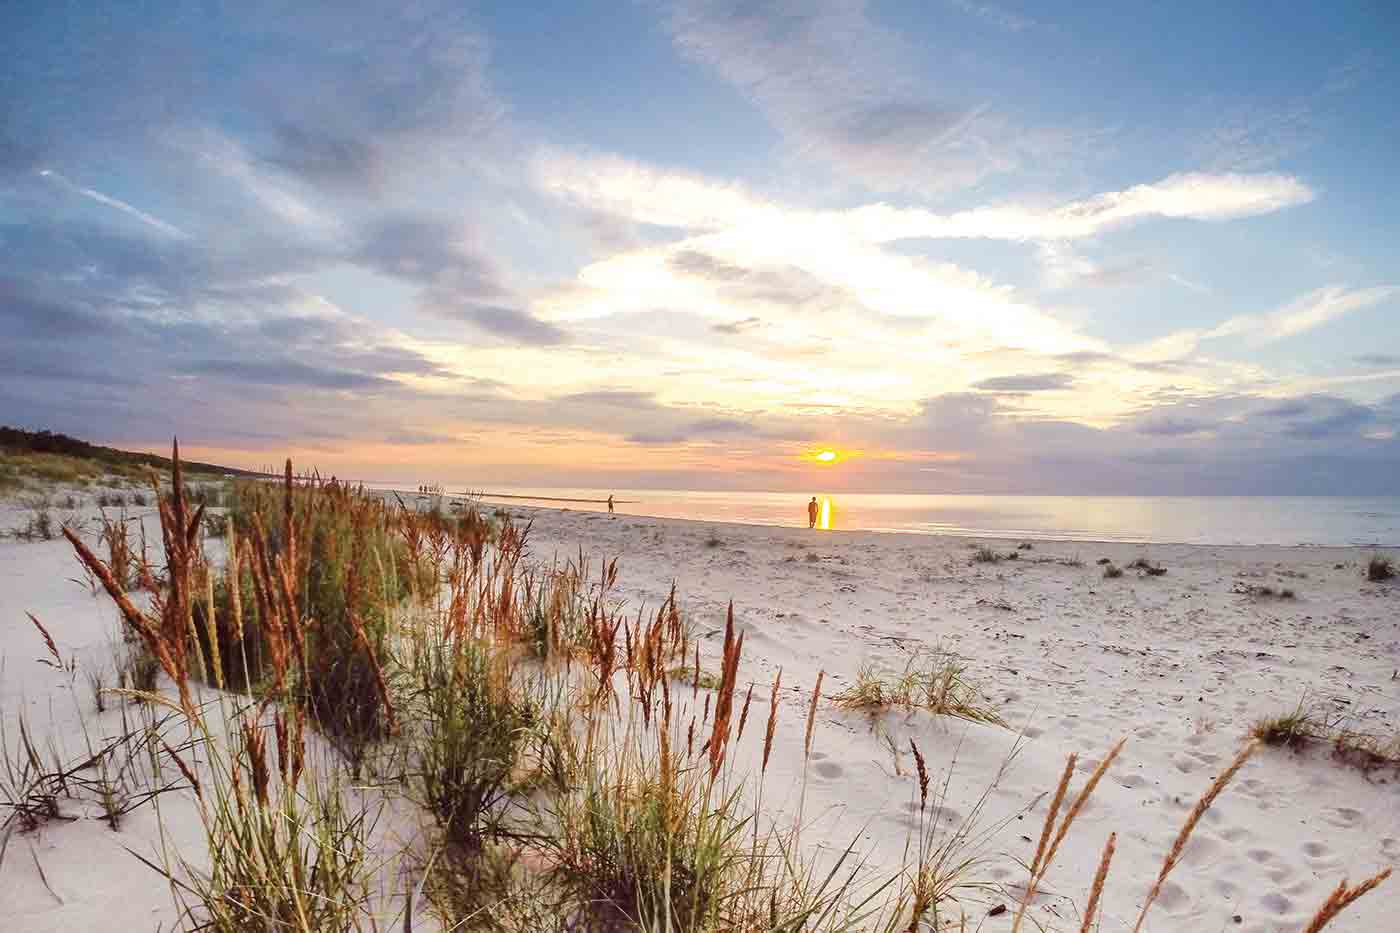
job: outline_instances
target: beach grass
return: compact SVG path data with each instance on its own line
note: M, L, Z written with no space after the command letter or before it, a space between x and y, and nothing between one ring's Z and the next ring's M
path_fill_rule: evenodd
M944 647L936 647L913 655L902 671L890 671L871 664L864 664L858 669L854 684L831 697L834 703L843 708L873 713L892 708L918 709L979 723L1004 726L1005 722L991 705L981 688L968 677L966 663Z
M871 869L857 843L811 848L805 809L809 771L822 742L822 709L915 710L992 725L1005 725L956 654L941 648L916 654L902 671L864 666L851 686L827 698L819 672L783 755L801 765L791 811L778 820L765 806L782 709L781 670L770 685L765 730L747 729L756 685L740 688L745 632L729 606L722 646L695 638L673 591L655 608L629 607L616 594L617 560L543 565L527 560L530 525L396 507L364 491L285 469L281 484L236 483L229 494L225 564L216 568L203 553L208 505L187 494L175 449L172 484L155 492L165 554L152 568L113 519L102 526L103 560L72 527L60 530L123 619L122 650L143 666L119 662L122 695L141 716L177 718L190 737L172 745L127 742L95 780L113 823L148 800L159 810L173 778L198 809L208 859L167 846L146 862L169 883L185 929L294 931L411 929L413 910L434 912L443 925L461 930L910 931L974 921L962 900L969 893L1001 894L987 843L1000 827L980 825L981 803L961 820L944 820L952 770L937 780L912 738L914 819L900 866ZM1011 929L1024 928L1076 821L1124 747L1120 741L1072 793L1076 759L1071 756L1050 804ZM69 770L58 753L38 749L25 729L18 745L5 744L1 793L25 830L55 817ZM1191 809L1156 878L1146 880L1139 930L1203 817L1254 751L1248 743ZM380 827L386 799L413 805L431 821L426 848L386 850ZM1119 837L1110 831L1087 889L1086 931L1101 904ZM1355 886L1339 885L1314 917L1316 930L1385 880L1384 872ZM154 761L145 785L123 784L122 756ZM746 731L757 769L738 764Z

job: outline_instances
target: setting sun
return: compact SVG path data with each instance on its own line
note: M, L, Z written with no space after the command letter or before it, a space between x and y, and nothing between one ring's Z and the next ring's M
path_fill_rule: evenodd
M837 456L835 452L830 450L826 450L817 454L815 459L819 461L827 463L834 462Z

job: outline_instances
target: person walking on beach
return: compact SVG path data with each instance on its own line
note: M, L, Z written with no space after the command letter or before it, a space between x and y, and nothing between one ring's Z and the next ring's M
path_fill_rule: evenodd
M612 494L610 494L607 500L607 507L609 515L614 514L614 498Z
M807 508L809 520L809 528L815 529L817 523L819 508L817 499L814 495L809 502Z

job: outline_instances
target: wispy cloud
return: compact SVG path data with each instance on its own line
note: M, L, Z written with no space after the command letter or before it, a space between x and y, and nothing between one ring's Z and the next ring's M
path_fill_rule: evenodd
M879 204L850 211L850 222L868 238L875 241L924 238L973 238L1015 240L1065 240L1089 237L1137 221L1155 218L1218 221L1267 214L1312 201L1316 193L1297 177L1277 174L1222 174L1186 173L1172 175L1155 183L1143 184L1046 209L1016 204L972 209L952 214L940 214L918 209L902 209Z
M1400 286L1384 286L1356 289L1341 285L1332 285L1313 290L1266 314L1236 316L1202 335L1203 340L1243 335L1262 341L1274 341L1298 335L1349 313L1384 302L1400 293Z
M143 211L124 201L111 197L91 188L79 186L57 172L49 169L42 169L38 174L71 192L129 215L171 237L179 239L188 239L188 234L174 225Z
M968 14L999 28L1012 32L1021 32L1039 25L1032 18L995 4L973 0L948 0L952 6Z
M973 388L994 393L1023 393L1062 390L1071 387L1074 383L1073 375L1065 373L1042 373L993 377L974 383Z
M294 190L296 185L290 180L277 177L277 171L260 165L239 141L213 128L205 127L197 130L179 130L166 133L166 140L178 150L193 155L216 173L235 182L264 208L283 222L308 233L330 235L338 233L339 223L335 218L312 205L306 196Z
M914 52L901 36L870 19L864 0L774 0L743 5L705 0L682 0L674 5L669 24L675 44L687 55L709 67L749 97L801 154L836 168L843 177L879 190L939 190L970 184L990 174L1007 171L1019 165L1031 149L1060 142L1059 135L1015 126L984 106L939 99L914 75Z
M638 222L694 230L713 230L731 227L762 227L799 215L803 224L841 228L844 233L875 243L911 239L987 239L1017 241L1062 241L1091 237L1140 220L1161 219L1220 221L1272 213L1312 201L1317 194L1298 177L1280 174L1174 174L1158 181L1047 207L1028 203L1009 203L946 214L879 203L834 212L790 209L731 184L720 183L691 173L674 172L613 156L594 156L544 149L533 161L534 179L543 190L589 208L625 216Z

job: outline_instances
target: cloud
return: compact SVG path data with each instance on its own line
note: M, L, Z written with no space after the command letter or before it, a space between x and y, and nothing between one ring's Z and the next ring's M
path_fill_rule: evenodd
M115 315L101 313L84 304L56 301L34 294L15 281L0 278L0 333L4 333L8 341L30 340L56 343L73 337L98 337L114 335L123 329Z
M659 168L611 154L583 153L545 146L535 152L530 162L530 174L538 189L589 211L591 215L613 216L648 225L688 229L719 229L738 224L758 224L771 215L774 207L739 184L718 182L697 173Z
M756 316L748 317L729 322L718 323L711 325L710 329L715 332L728 335L736 335L753 329L761 325L762 319Z
M1297 335L1349 313L1385 302L1400 294L1400 287L1389 286L1355 289L1340 285L1332 285L1313 290L1271 312L1260 315L1243 315L1232 318L1202 335L1202 339L1214 339L1243 335L1264 341L1273 341Z
M1383 417L1381 409L1327 394L1314 394L1271 405L1258 412L1260 416L1272 422L1283 422L1282 433L1289 437L1312 441L1361 436L1364 430Z
M740 419L724 417L715 417L695 420L674 428L658 431L630 433L625 439L630 443L655 446L673 445L699 441L711 442L727 438L761 436L763 432L757 425Z
M1131 223L1154 219L1221 221L1268 214L1313 201L1316 193L1299 178L1278 174L1173 174L1160 180L1049 207L1027 203L980 207L948 214L878 203L842 210L812 211L788 208L735 185L719 183L691 173L670 171L615 157L542 150L532 161L532 176L540 189L580 206L645 223L698 231L738 228L772 232L791 224L872 244L921 239L979 239L1049 243L1053 249L1067 241L1093 237Z
M1334 116L1341 96L1355 88L1372 66L1369 54L1363 52L1333 66L1315 88L1305 93L1272 100L1253 97L1205 101L1205 107L1211 123L1192 147L1197 160L1214 168L1258 171L1309 150L1327 138L1327 125Z
M1356 356L1355 360L1362 365L1372 367L1393 367L1400 366L1400 355L1385 354L1379 353L1369 353Z
M973 384L973 388L991 392L1020 393L1058 390L1070 388L1074 383L1074 379L1071 375L1063 373L1045 373L994 377L982 380Z
M429 216L409 214L399 214L380 218L365 228L350 258L355 263L384 275L430 286L436 294L473 298L490 298L502 296L506 291L498 267L475 246L475 235L459 223Z
M995 493L1172 494L1396 494L1400 487L1392 468L1400 449L1393 432L1400 417L1400 398L1371 405L1319 394L1273 399L1245 394L1213 394L1158 406L1120 424L1099 428L1026 413L999 396L952 393L925 399L917 413L902 424L888 426L879 437L901 452L893 458L890 476L920 472L934 477L938 491Z
M1151 418L1136 425L1135 430L1139 433L1152 436L1169 437L1181 437L1209 432L1215 427L1215 423L1209 420L1167 416L1158 418Z
M561 402L594 406L634 408L648 407L655 404L655 395L650 392L629 390L601 389L567 394L559 397L557 401Z
M384 436L383 442L390 445L421 446L427 446L448 445L456 443L461 439L457 436L421 430L401 429L390 432Z
M943 216L920 209L900 209L881 204L859 208L849 212L849 220L865 238L878 242L906 239L972 238L1053 242L1094 236L1129 223L1152 218L1219 221L1267 214L1311 201L1316 194L1296 177L1274 174L1259 175L1187 173L1171 175L1155 183L1144 184L1047 209L1018 205L982 207Z
M998 28L1015 33L1034 28L1038 25L1034 19L991 3L977 2L973 0L949 0L951 5Z
M682 249L670 257L669 264L681 274L711 282L726 300L743 304L756 303L781 306L785 308L822 311L852 303L852 296L843 289L826 283L808 271L795 265L756 264L751 266L728 262L694 249Z
M1058 143L1058 135L1017 127L985 108L936 99L917 75L918 53L900 35L873 22L861 0L790 0L739 4L707 0L682 0L674 5L667 24L674 42L685 55L710 68L746 95L799 153L831 166L843 177L879 190L939 190L971 184L986 176L1015 168L1032 152Z
M378 389L393 386L393 381L376 375L318 367L295 360L281 359L277 360L203 360L192 362L187 368L190 372L221 377L235 381L253 383L263 386L294 386L338 390Z
M555 325L538 319L526 311L502 306L470 306L444 311L448 316L465 321L493 336L520 343L536 346L558 346L568 339L566 331Z
M266 211L283 223L302 233L320 237L334 237L340 233L338 220L315 204L309 192L299 191L297 181L262 163L238 140L211 126L171 130L165 134L166 143L181 154L194 157L202 165L237 185Z

